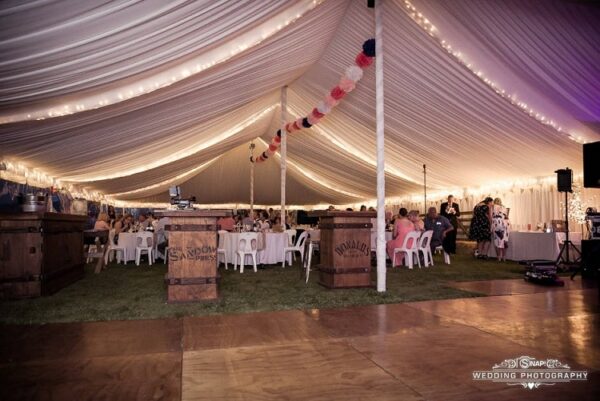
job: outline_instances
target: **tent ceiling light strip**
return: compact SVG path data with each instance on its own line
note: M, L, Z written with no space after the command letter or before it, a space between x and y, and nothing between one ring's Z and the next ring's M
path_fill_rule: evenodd
M50 101L53 105L12 113L0 113L0 124L4 124L30 120L41 120L68 115L115 104L156 91L188 78L227 61L233 57L256 46L296 21L306 13L321 4L324 0L299 0L283 11L269 20L215 48L202 53L193 59L149 77L143 78L111 90L80 97L75 101L61 102L58 98Z
M472 64L465 61L461 52L453 49L451 45L445 40L441 38L436 27L408 0L402 0L405 6L403 9L417 25L421 27L426 33L437 41L446 51L449 55L469 70L497 94L517 107L526 114L540 123L551 127L559 132L563 132L563 128L557 124L554 120L550 119L531 108L524 102L517 100L517 96L514 94L507 95L504 89L501 89L495 82L484 76L483 72L477 69ZM587 139L573 133L566 133L569 139L582 144L587 143Z

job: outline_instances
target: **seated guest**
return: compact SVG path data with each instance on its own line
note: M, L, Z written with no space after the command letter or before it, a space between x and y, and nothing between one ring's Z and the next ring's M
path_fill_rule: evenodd
M110 226L108 222L109 221L109 217L107 213L101 212L103 213L100 213L94 225L94 230L110 230Z
M138 225L140 226L140 230L146 230L149 224L146 214L142 213L141 213L138 218Z
M350 208L346 208L346 211L352 212L353 210L353 209L349 207Z
M232 231L233 231L235 226L236 222L232 216L226 216L218 219L217 223L220 227L221 230Z
M392 261L392 267L403 263L404 254L400 253L396 255L396 260L394 260L394 249L401 248L404 244L404 239L408 233L414 230L414 225L407 217L408 212L405 208L401 208L398 217L395 221L393 235L393 239L387 242L386 247L388 256ZM411 247L413 243L408 243L407 246Z
M259 230L263 231L264 230L270 229L270 224L268 218L268 213L265 211L261 211L259 214L259 218L257 222Z
M361 205L360 210L362 212L368 211L367 210L367 209L366 205Z
M454 228L451 223L448 219L440 215L438 215L436 207L431 207L428 209L428 213L424 223L425 230L432 230L433 232L432 238L430 244L432 252L437 246L443 245L444 251L448 253L447 248L447 244L445 243L445 239L448 233L455 229Z
M286 228L282 226L281 222L281 218L278 214L275 219L275 222L272 228L273 232L280 232L278 233L284 232Z
M122 232L126 232L133 228L133 216L129 214L127 214L123 217L124 218L116 223L115 224L115 233L118 234Z
M335 211L335 207L332 205L330 205L327 210L328 211Z
M249 215L249 211L245 210L243 211L243 215L242 224L245 226L253 226L254 222L254 219Z
M420 218L419 213L417 210L411 210L408 214L408 219L414 224L415 228L415 230L420 231L424 231L425 229L424 223L422 219Z

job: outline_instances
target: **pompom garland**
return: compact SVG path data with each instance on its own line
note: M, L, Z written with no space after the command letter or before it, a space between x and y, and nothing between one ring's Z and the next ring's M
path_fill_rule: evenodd
M250 157L250 163L257 163L265 161L276 152L281 144L281 136L284 130L288 134L304 128L309 128L319 123L321 119L333 109L345 95L355 89L357 83L363 76L363 70L372 64L376 53L375 46L375 39L369 39L363 43L362 50L355 58L355 64L347 67L337 86L336 85L314 109L305 117L301 117L295 120L282 125L273 138L266 151L264 151L258 158Z

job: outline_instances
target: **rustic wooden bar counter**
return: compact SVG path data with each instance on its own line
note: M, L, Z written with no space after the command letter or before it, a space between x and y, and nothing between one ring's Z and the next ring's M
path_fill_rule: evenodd
M217 219L231 214L231 211L219 210L166 210L155 213L160 216L168 217L170 221L164 228L168 233L169 242L168 259L168 272L165 279L167 284L167 299L169 303L213 300L218 298L218 288L217 233L218 229Z
M376 212L315 211L309 213L309 216L319 217L320 239L320 265L316 266L319 271L319 282L327 288L342 288L371 287L371 257L370 240L372 224L370 219L376 217Z

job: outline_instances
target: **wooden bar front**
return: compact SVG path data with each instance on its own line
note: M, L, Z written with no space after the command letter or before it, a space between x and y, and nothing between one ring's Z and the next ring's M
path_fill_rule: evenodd
M329 288L346 288L371 287L371 229L372 225L371 218L377 217L375 212L314 211L308 214L319 218L320 238L320 265L316 266L319 271L319 284Z
M87 218L86 216L44 212L28 212L15 214L0 214L0 299L8 299L29 298L50 295L84 277L83 232Z
M187 302L213 300L218 298L218 279L219 281L217 254L217 219L231 214L231 212L222 210L186 210L174 211L158 211L158 215L169 218L169 223L164 227L168 234L168 272L165 278L167 285L167 299L169 303Z

